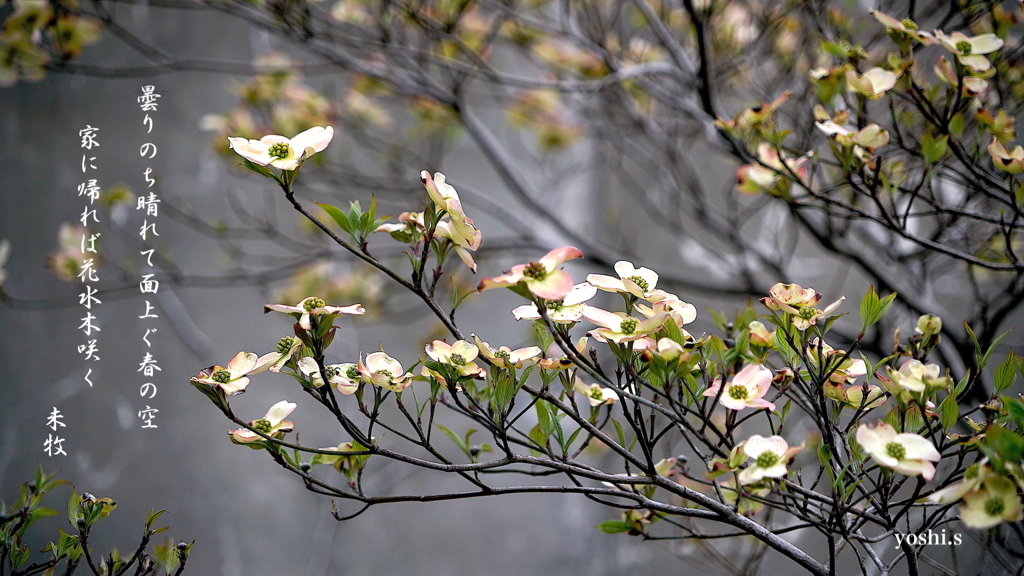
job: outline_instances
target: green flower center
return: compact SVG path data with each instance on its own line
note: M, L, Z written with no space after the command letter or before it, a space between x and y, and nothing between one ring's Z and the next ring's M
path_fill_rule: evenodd
M629 318L621 321L620 326L620 332L624 334L629 335L633 334L637 327L638 323L637 319Z
M211 376L211 379L218 383L225 384L231 381L231 373L225 369L215 371Z
M542 279L547 273L547 271L543 264L539 262L531 262L525 266L523 273L524 276L534 279Z
M277 352L280 354L284 354L290 351L295 342L295 337L288 336L290 337L285 337L280 340L277 345Z
M973 480L979 476L980 468L980 464L976 463L967 467L964 474L964 478L968 480Z
M1005 510L1005 503L1003 499L997 496L993 496L985 501L984 506L985 513L990 516L1001 516Z
M324 307L326 304L324 300L315 297L311 297L304 300L302 306L308 313L315 309Z
M749 394L747 389L743 386L733 385L728 388L728 394L732 399L739 400L743 400L747 399Z
M547 310L557 311L563 307L563 300L543 300L542 302L544 306Z
M355 380L359 379L360 375L357 366L352 366L348 368L346 374L347 378L351 380Z
M449 361L451 365L458 366L462 366L466 364L466 360L462 355L457 353L454 353L449 356Z
M898 460L904 459L906 455L906 451L905 447L901 444L896 442L890 442L885 446L886 452L889 456Z
M817 316L819 312L813 308L799 308L799 317L806 319L811 319Z
M507 362L511 360L511 356L509 351L505 350L499 350L494 353L494 356L503 360Z
M393 379L393 374L389 370L383 369L382 370L378 370L374 373L378 375L383 375L389 379Z
M265 434L269 434L272 428L271 424L266 418L261 418L261 419L254 421L251 425L252 428L256 430Z
M269 155L273 158L283 159L288 157L290 152L290 147L288 143L277 143L270 146L268 151Z
M638 286L643 292L647 292L649 289L649 283L643 278L637 275L628 277L628 279Z
M324 371L324 378L329 379L338 374L339 372L337 368L330 366L325 366Z
M602 400L604 397L603 392L599 387L595 387L590 389L589 393L589 397L590 397L596 400Z
M964 55L968 55L972 53L973 47L971 43L965 40L961 40L955 44L956 49Z
M909 19L904 19L900 22L904 27L910 30L916 30L919 28L918 27L915 22Z
M776 465L780 458L778 454L768 451L764 451L756 458L756 466L763 468L767 468Z

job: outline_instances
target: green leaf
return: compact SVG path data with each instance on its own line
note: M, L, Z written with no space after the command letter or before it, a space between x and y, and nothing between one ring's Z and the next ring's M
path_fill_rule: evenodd
M784 330L781 327L775 331L774 341L776 348L785 361L788 366L796 366L798 362L797 354L796 353L787 340L787 336Z
M58 514L58 511L51 508L43 507L38 507L31 510L28 514L29 522L33 522L39 519L54 516Z
M611 421L616 432L618 442L622 447L627 445L624 432L622 426L618 421L613 418Z
M728 333L728 327L729 321L727 317L722 313L710 308L707 309L712 317L714 323L721 333Z
M624 522L619 520L610 520L598 525L597 528L603 532L610 534L628 532L634 529L633 524Z
M877 323L887 312L896 296L896 293L892 293L880 300L874 286L871 286L863 298L860 304L860 314L862 322L862 332L866 331L869 327Z
M925 164L933 164L940 160L946 155L947 151L948 135L943 135L936 138L929 132L922 134L921 143L921 150Z
M79 512L79 507L81 499L76 489L73 488L68 503L67 512L69 521L72 526L76 526L78 520L81 516Z
M957 113L952 118L949 123L949 132L953 135L957 137L963 136L964 128L964 117L962 113Z
M847 59L847 51L845 47L838 43L823 41L822 44L822 48L828 53L842 60Z
M450 429L440 424L434 423L435 427L439 429L455 443L456 445L466 456L471 458L471 453L469 445L466 442Z
M353 234L354 228L352 222L350 222L349 217L337 207L323 203L317 203L338 225L345 233Z
M971 381L971 372L972 371L968 370L961 380L954 386L954 394L958 397L965 391L968 385Z
M949 394L940 405L939 408L940 421L943 429L948 430L955 425L959 417L959 408L955 399L955 394Z
M982 356L979 361L979 370L985 366L998 345L1008 334L1009 336L1010 330L996 337Z
M990 457L1003 461L1018 463L1024 458L1024 438L1017 434L997 424L990 424L986 430L985 440L982 446L988 449Z
M1012 350L1007 355L1003 363L999 365L994 374L994 385L995 393L998 394L1012 386L1016 379L1018 362L1020 361Z
M1020 400L1004 396L1000 399L1006 407L1018 430L1024 429L1024 403Z
M550 333L542 320L535 320L533 324L534 330L538 340L539 347L543 350L547 350L554 341L554 337Z

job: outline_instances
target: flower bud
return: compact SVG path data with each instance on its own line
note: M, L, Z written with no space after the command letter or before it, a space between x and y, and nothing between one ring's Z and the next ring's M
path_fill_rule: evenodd
M941 318L932 314L927 314L920 317L917 322L916 332L922 335L922 337L926 339L930 336L937 334L941 332L942 324Z

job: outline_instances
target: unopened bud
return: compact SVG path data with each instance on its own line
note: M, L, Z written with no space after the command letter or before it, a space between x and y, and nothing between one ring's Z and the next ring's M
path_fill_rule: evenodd
M927 314L919 317L915 331L926 338L929 336L937 334L941 332L942 326L941 318L932 314Z

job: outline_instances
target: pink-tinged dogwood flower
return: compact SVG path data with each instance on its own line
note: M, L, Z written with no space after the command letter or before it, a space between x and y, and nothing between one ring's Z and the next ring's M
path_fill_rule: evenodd
M576 378L574 386L575 389L586 396L589 404L593 407L614 403L618 401L618 397L612 389L601 386L595 383L586 386L581 379Z
M293 422L284 420L295 408L297 404L286 401L280 401L271 407L264 417L250 422L250 427L272 437L279 438L294 428ZM252 443L263 439L260 435L248 429L237 429L229 432L232 442L242 444Z
M413 374L406 372L398 361L383 352L376 352L368 355L364 364L361 358L357 366L358 371L364 381L395 392L402 392L411 382Z
M1004 522L1018 522L1024 518L1024 513L1016 485L1009 479L1004 476L993 475L983 481L981 489L966 494L959 509L961 521L969 527L979 529L988 529Z
M846 70L846 77L848 89L863 95L872 100L878 100L894 87L899 76L894 72L877 67L873 67L865 71L862 76L854 70L850 69Z
M269 304L264 306L264 313L271 311L276 311L298 316L300 327L305 330L310 330L312 326L309 317L325 315L335 316L340 314L361 315L365 313L365 309L359 304L355 304L345 307L327 306L323 300L317 297L307 297L294 306L278 304Z
M433 360L453 367L459 375L467 377L479 377L484 375L485 371L474 362L479 353L477 346L464 340L459 340L450 345L441 340L435 340L426 346L425 350L428 356Z
M994 167L1012 174L1017 174L1024 171L1024 147L1019 145L1013 148L1012 151L1008 151L994 136L988 148Z
M613 267L620 278L597 274L589 274L586 281L601 290L611 292L628 293L638 298L644 298L649 292L655 288L659 277L657 273L645 267L635 268L633 264L627 261L618 261Z
M491 346L474 335L473 337L481 355L488 359L491 363L501 368L509 369L514 368L522 368L524 361L532 359L540 355L542 351L539 347L533 346L512 350L506 346L501 346L496 349Z
M320 371L315 360L311 357L304 357L298 361L298 367L300 371L312 384L313 388L319 388L328 382L344 395L350 395L357 391L360 384L361 376L356 365L351 363L324 365L324 375ZM324 377L326 374L326 382Z
M790 447L784 438L780 436L773 436L766 438L759 435L753 435L742 444L743 453L755 462L743 470L739 475L738 480L741 486L758 482L765 478L782 478L788 473L787 464L795 454L801 451L805 446Z
M897 433L892 426L884 422L879 422L873 427L861 424L856 433L857 440L868 454L879 464L910 476L920 476L929 482L933 477L935 472L934 462L940 461L941 456L933 444L919 435L910 433Z
M198 376L191 378L191 381L221 388L227 396L242 393L251 380L246 376L264 368L258 366L258 358L255 353L241 351L231 359L226 367L216 365L200 372Z
M272 167L288 171L295 170L310 156L324 150L332 140L334 132L332 127L313 127L290 139L279 135L268 135L258 140L250 140L243 138L229 137L230 148L243 157L256 164Z
M579 321L582 317L584 303L596 295L598 289L589 283L586 282L574 285L572 289L562 300L543 300L543 304L551 321L557 323L567 324ZM516 320L527 319L540 319L541 317L536 304L526 304L513 309L512 313Z
M775 348L775 343L774 339L775 335L775 330L769 331L763 323L759 321L753 321L748 325L749 331L749 340L751 344L762 347L769 348Z
M933 70L937 77L946 84L955 88L959 86L965 96L972 97L978 96L984 93L989 87L989 83L984 79L979 77L966 75L961 78L958 75L952 64L944 57L939 57Z
M961 32L957 32L947 35L941 31L935 30L935 37L943 46L956 55L961 63L976 72L985 72L991 68L991 62L983 55L998 51L1004 44L1003 40L994 34L987 33L972 37L967 36Z
M390 234L400 233L412 237L425 231L425 225L424 214L421 212L402 212L398 217L398 223L383 223L374 230L376 232L386 232Z
M769 296L760 300L769 310L780 310L792 315L793 326L802 331L817 323L818 319L825 317L837 308L846 299L843 297L829 305L823 310L819 310L813 307L821 300L821 294L810 288L805 289L795 284L788 284L778 283L769 290Z
M654 304L650 307L640 303L635 304L635 308L646 317L651 318L660 313L666 314L674 321L677 326L681 327L692 322L696 319L696 308L691 304L684 302L674 295L659 289L654 289L645 298Z
M662 312L642 321L627 314L612 312L588 305L584 308L583 317L600 327L588 333L598 340L603 342L609 340L618 344L625 342L635 341L645 337L662 327L668 318L668 314Z
M523 286L533 295L548 300L563 300L573 288L573 282L571 276L559 268L567 261L582 257L582 252L573 247L561 247L551 251L538 261L514 266L508 273L494 278L486 278L481 281L478 287L479 292L493 288Z
M757 409L766 408L773 411L777 408L773 403L763 398L770 389L773 377L770 369L758 364L748 364L730 381L725 384L723 391L721 378L715 380L709 388L702 395L706 397L720 397L719 402L728 409L739 410L749 407Z
M749 194L754 194L771 191L784 176L792 174L802 181L807 178L807 169L805 165L809 159L809 155L798 158L789 158L783 155L781 157L775 146L767 143L760 143L757 156L759 162L742 166L737 169L737 191Z

